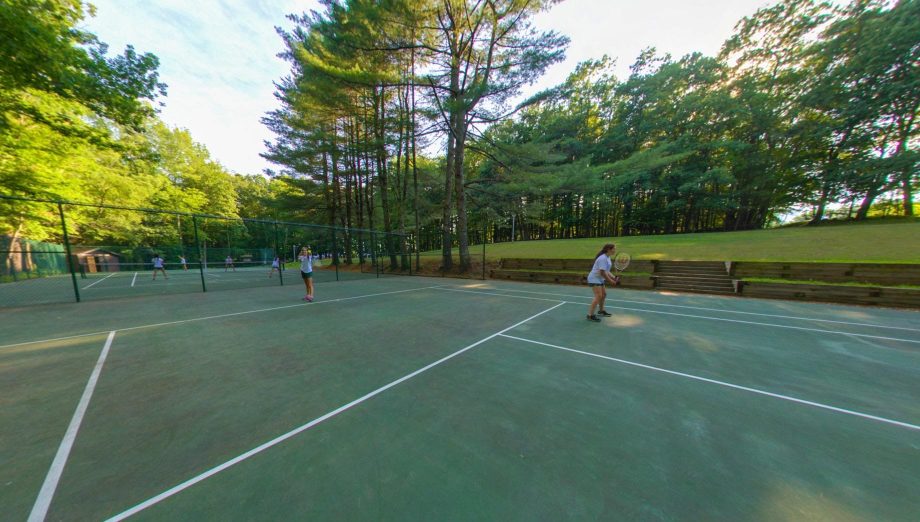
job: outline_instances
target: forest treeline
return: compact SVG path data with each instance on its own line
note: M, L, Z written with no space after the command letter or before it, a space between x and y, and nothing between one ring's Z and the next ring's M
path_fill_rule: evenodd
M158 57L129 47L117 55L79 24L92 10L81 0L0 0L0 193L221 215L309 222L406 233L414 249L443 251L443 268L452 268L451 248L459 249L461 271L470 265L470 243L525 239L611 236L762 228L783 214L804 209L814 223L837 211L862 220L882 204L910 216L919 173L917 117L920 93L920 1L856 0L843 6L810 0L784 0L742 19L717 56L693 54L677 58L646 48L623 79L614 74L614 60L604 56L580 64L562 84L524 99L522 94L550 66L563 60L568 38L532 26L534 15L553 6L556 0L323 0L321 11L289 15L293 29L278 30L291 73L275 82L278 107L263 119L274 135L264 156L279 167L266 174L229 172L184 130L167 127L155 114L167 91L158 78ZM80 207L72 217L76 238L86 244L167 244L183 232L150 216ZM0 201L0 235L53 239L61 235L47 206Z
M568 40L559 34L538 32L529 22L533 15L557 2L532 0L351 0L325 3L325 11L291 18L298 27L282 34L293 72L277 86L282 107L265 119L277 136L268 156L292 179L301 179L330 222L414 233L424 250L442 248L444 268L451 267L450 246L459 247L461 270L469 263L469 240L508 240L513 219L520 239L611 236L762 228L781 214L807 207L815 223L842 206L856 219L865 219L876 202L899 197L899 213L911 216L918 173L917 112L920 101L920 2L857 0L843 7L813 0L784 0L741 20L717 57L693 54L678 59L646 48L631 66L628 78L616 78L611 59L604 57L580 64L562 85L520 101L521 90L562 57Z

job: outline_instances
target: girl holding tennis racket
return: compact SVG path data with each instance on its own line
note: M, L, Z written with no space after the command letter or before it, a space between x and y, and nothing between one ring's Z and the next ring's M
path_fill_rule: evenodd
M610 272L612 264L610 257L615 253L616 249L615 244L610 243L604 245L600 252L596 255L593 267L587 278L588 284L594 293L594 297L589 307L588 320L596 322L601 322L598 316L609 317L612 315L605 310L604 306L606 295L605 282L610 282L614 287L617 283L617 279L612 276ZM598 309L597 313L595 316L595 309Z
M313 261L312 253L308 247L303 247L298 258L301 263L301 274L306 287L307 295L302 299L312 303L314 298L313 269L312 265Z

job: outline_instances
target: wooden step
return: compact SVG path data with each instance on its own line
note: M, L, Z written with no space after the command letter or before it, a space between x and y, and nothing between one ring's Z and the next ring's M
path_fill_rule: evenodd
M660 284L655 288L659 290L700 293L726 295L735 295L734 286L729 287L705 285L683 284L670 283L672 284Z

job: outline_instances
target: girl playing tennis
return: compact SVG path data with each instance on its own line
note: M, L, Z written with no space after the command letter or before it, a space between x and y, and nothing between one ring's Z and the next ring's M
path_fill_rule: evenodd
M153 280L155 280L157 275L157 271L160 271L165 279L168 279L168 277L165 270L163 258L158 254L156 254L152 261L153 263Z
M617 284L616 279L611 275L610 271L612 263L610 258L615 252L616 248L614 244L610 243L604 245L600 252L596 255L593 267L587 278L588 284L592 289L594 297L589 307L588 320L596 322L600 321L598 315L609 318L612 314L608 313L604 308L604 304L606 296L605 282L609 282L613 285ZM597 307L597 315L594 314Z
M314 298L313 294L314 290L312 267L313 258L310 249L307 247L303 247L298 258L301 263L301 274L305 284L307 295L302 299L312 303Z
M271 278L274 272L278 271L280 277L280 259L277 255L273 260L272 262L271 269L269 274L269 278Z

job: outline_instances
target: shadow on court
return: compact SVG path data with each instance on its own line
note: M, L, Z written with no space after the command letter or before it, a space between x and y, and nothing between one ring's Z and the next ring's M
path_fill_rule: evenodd
M110 331L116 331L48 506L49 519L80 520L136 515L157 519L589 519L756 519L910 520L920 508L913 492L920 489L920 322L913 312L611 290L608 308L615 316L598 325L583 320L591 295L582 288L479 282L469 284L436 278L387 277L335 283L317 281L317 303L301 303L302 284L196 294L161 295L11 310L0 330L0 441L1 518L26 519L38 498Z

